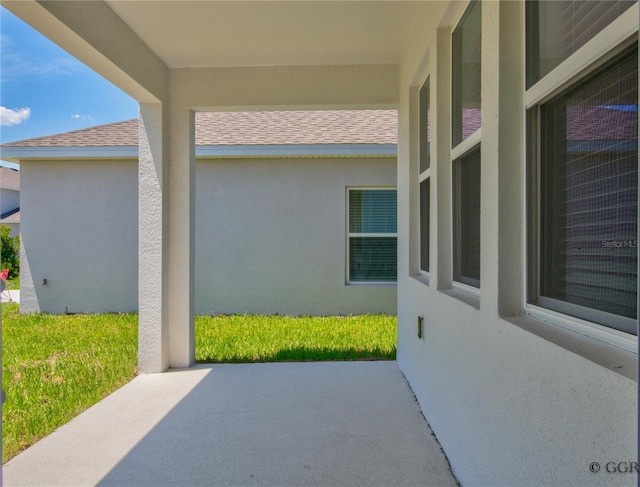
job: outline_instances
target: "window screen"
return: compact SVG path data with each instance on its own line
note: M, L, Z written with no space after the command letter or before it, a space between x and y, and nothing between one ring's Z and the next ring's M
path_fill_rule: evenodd
M572 1L568 0L556 1L526 1L527 21L527 88L529 88L591 39L636 2L607 0L601 1L592 0Z
M395 282L397 278L397 199L396 190L384 189L350 189L348 193L349 221L349 271L348 282Z
M481 96L481 1L472 1L468 7L454 31L452 37L452 142L454 147L480 128Z
M420 173L422 173L430 168L430 147L431 143L430 122L430 81L428 77L420 91Z
M540 217L540 296L573 305L572 314L587 319L592 319L589 309L633 319L637 316L637 196L638 160L637 149L638 53L636 46L588 79L547 103L541 106ZM635 333L635 323L627 331Z
M481 175L480 154L480 146L473 151L466 156L454 161L453 172L453 191L454 199L453 203L454 219L454 280L480 288L480 179Z
M429 272L429 266L430 250L429 246L430 234L430 177L420 183L420 269Z

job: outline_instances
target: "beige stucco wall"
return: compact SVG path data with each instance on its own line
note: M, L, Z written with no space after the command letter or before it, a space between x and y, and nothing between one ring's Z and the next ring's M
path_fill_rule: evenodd
M229 313L330 314L382 313L396 314L396 285L345 285L346 225L346 186L395 186L395 158L346 158L341 159L296 159L210 160L198 161L196 171L196 219L195 312L199 314ZM138 289L138 256L137 165L135 161L93 160L89 161L48 161L23 163L22 311L74 312L133 311L137 309Z
M396 314L396 285L346 285L346 186L395 186L395 158L363 159L347 158L342 159L267 159L198 161L196 169L196 227L195 309L198 314L225 313L309 314L313 315L379 313Z
M137 309L138 242L137 167L134 160L58 161L26 162L21 165L21 201L21 309L26 312L39 311L54 313L132 311Z
M0 191L0 213L5 213L19 207L20 205L20 194L19 190L8 189L3 187Z
M522 88L522 4L517 2L483 2L481 282L479 299L452 289L451 264L450 76L449 53L451 26L466 4L428 7L415 29L402 69L399 117L398 196L399 213L398 362L413 389L423 411L451 463L454 474L463 485L636 485L637 474L605 472L606 462L629 462L637 460L637 381L631 378L637 359L612 347L522 316L525 304L525 211L524 106ZM429 73L431 77L432 152L431 229L431 272L429 276L417 276L417 243L419 228L419 211L416 91ZM417 316L424 316L424 339L416 337ZM591 462L599 462L603 468L597 475L589 470Z

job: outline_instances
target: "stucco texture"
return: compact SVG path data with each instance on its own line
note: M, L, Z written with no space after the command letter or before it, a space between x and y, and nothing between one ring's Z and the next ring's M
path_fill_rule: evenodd
M399 112L398 201L399 215L398 360L434 432L451 462L452 470L462 485L510 486L569 485L636 485L638 474L606 471L608 462L634 462L637 457L637 380L633 378L638 356L566 330L524 317L526 271L525 139L524 72L514 67L524 66L524 5L519 2L482 2L482 35L481 230L480 235L481 285L476 296L452 286L452 200L451 99L451 31L467 4L451 2L447 9L425 9L408 47L400 78L403 89ZM418 125L417 92L428 75L431 81L431 198L430 275L418 272L419 256ZM417 317L424 317L422 339L416 334ZM549 330L563 334L563 340L549 339ZM602 471L594 474L589 465L598 461Z
M38 311L54 313L135 311L137 307L138 243L137 167L135 161L113 161L73 161L50 161L23 163L21 197L23 207L31 211L22 211L21 230L21 310L28 312Z
M346 187L395 187L395 158L265 159L199 160L196 165L195 232L195 313L200 314L235 313L314 315L378 313L396 314L396 285L346 285ZM27 210L23 222L22 310L57 313L74 312L136 312L138 303L138 178L136 160L90 160L23 162L23 205Z
M378 186L395 187L395 158L365 159L344 159L223 160L198 162L196 172L196 230L195 313L267 313L324 315L329 314L396 313L396 285L346 285L346 188L353 186Z

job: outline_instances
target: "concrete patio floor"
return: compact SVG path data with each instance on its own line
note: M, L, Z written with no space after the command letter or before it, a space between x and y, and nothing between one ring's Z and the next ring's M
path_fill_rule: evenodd
M192 368L139 377L4 465L4 486L57 485L144 486L176 485L183 486L323 486L346 485L386 486L457 486L447 461L422 415L410 389L395 362L326 362L302 363L199 365Z

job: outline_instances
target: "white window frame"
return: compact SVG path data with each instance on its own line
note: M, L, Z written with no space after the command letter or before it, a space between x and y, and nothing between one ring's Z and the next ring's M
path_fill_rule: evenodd
M397 186L350 186L346 188L346 248L345 257L346 267L345 271L346 275L346 285L352 285L365 286L369 285L382 286L380 285L397 286L397 276L395 281L367 281L351 280L350 271L350 241L352 237L367 238L377 238L392 237L396 238L396 243L398 238L398 233L368 233L350 232L350 192L354 190L363 191L372 190L376 191L387 190L392 190L396 192L397 197ZM397 224L397 214L396 216L396 226Z
M545 103L600 67L628 47L633 38L637 38L639 10L636 3L550 72L525 91L525 109L529 111ZM539 293L539 289L530 289L533 285L532 272L539 272L539 263L531 261L532 257L528 252L525 257L527 262L526 269L527 294L524 314L540 321L581 334L634 354L638 353L638 336L611 327L579 318L546 308L531 302L533 295ZM528 223L526 240L530 246L532 237ZM530 218L527 209L524 216L529 223ZM530 178L528 174L526 188L530 187ZM532 195L528 194L526 199L531 200ZM533 223L539 227L538 220ZM539 144L536 139L533 144ZM538 267L532 270L534 264ZM527 132L527 139L531 136Z

